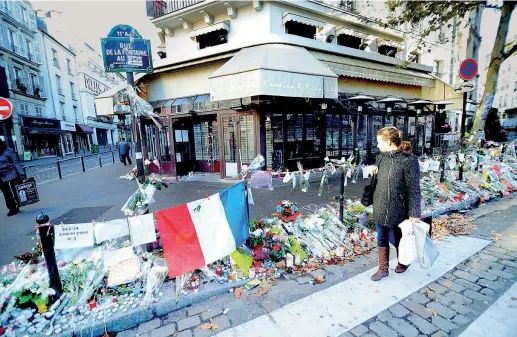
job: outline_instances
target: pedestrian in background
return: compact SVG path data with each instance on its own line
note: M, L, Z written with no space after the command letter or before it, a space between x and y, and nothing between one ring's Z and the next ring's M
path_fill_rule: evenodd
M379 265L378 271L370 278L374 281L378 281L389 275L389 246L390 242L397 250L402 237L402 232L398 225L408 219L414 222L420 221L421 212L420 168L417 156L411 155L411 143L402 140L404 135L396 127L387 127L378 131L377 136L378 147L380 151L376 161L377 182L373 198L373 217L378 235L378 243ZM399 263L395 269L395 273L404 273L408 267Z
M119 149L118 149L121 161L121 163L122 161L125 167L127 165L126 162L126 161L130 164L128 165L132 165L132 162L130 156L129 156L131 148L130 149L130 144L123 138L121 142L120 141L118 145Z
M25 176L24 171L20 164L18 156L13 149L7 147L6 143L0 139L0 188L4 196L6 205L9 210L7 216L12 216L20 212L18 199L15 187L15 184L20 178Z

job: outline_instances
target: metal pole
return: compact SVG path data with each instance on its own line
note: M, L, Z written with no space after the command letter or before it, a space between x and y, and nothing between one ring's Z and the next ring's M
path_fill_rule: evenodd
M404 135L404 139L407 140L409 139L408 135L409 123L409 117L407 114L404 119L403 131Z
M59 179L62 179L62 175L60 161L58 160L55 162L57 163L58 173Z
M351 118L353 125L353 156L355 162L357 159L358 148L357 147L357 143L358 119L358 115L356 114L357 115L352 115ZM358 164L357 161L356 164Z
M346 172L342 171L341 174L340 196L340 209L339 218L342 224L343 221L344 215L344 190L345 176Z
M85 172L85 168L84 157L82 156L81 155L80 160L82 165L82 169L84 173Z
M467 93L466 91L463 95L463 107L461 123L461 133L460 142L462 142L463 143L465 135L466 123L466 111L467 97ZM463 163L460 162L459 169L459 181L463 181ZM459 145L462 146L462 144Z
M415 134L416 132L415 139L416 137L415 144L415 149L418 150L419 148L419 139L420 141L419 132L420 134L419 118L417 114L415 121ZM417 155L420 153L414 153ZM420 154L422 154L421 152Z
M112 148L112 155L113 165L115 162L114 151Z
M56 298L60 297L63 291L58 269L55 253L54 246L54 227L48 223L48 216L41 220L47 220L46 223L39 223L43 221L38 221L40 217L39 216L37 221L39 225L38 230L40 235L40 239L49 277L50 285L56 292Z
M102 155L100 152L98 155L99 167L103 168L102 167Z
M366 144L367 148L367 156L366 160L367 164L370 164L371 162L372 148L372 144L373 118L369 113L367 116L366 114L367 124L367 140Z

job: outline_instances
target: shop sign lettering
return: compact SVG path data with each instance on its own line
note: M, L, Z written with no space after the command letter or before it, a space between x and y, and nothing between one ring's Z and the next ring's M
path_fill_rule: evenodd
M58 120L49 119L45 119L29 117L23 117L23 123L25 127L31 127L48 128L59 129L61 128L60 121Z
M85 247L90 247L94 245L93 223L82 223L84 224L64 225L58 225L54 226L55 230L55 249L65 249Z
M84 83L86 88L91 91L98 95L103 93L108 90L109 90L109 88L98 81L89 76L85 74L84 77Z

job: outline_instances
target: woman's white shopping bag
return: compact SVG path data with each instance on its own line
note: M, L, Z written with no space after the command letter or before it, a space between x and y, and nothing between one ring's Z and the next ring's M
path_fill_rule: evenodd
M398 251L398 263L405 265L409 265L418 259L418 257L416 245L414 228L412 223L410 220L406 220L398 225L402 232L402 237L399 244Z
M422 268L430 269L434 263L439 256L439 252L432 240L429 236L430 225L426 223L420 221L416 223L413 223L413 227L415 234L416 252L417 250L418 260Z

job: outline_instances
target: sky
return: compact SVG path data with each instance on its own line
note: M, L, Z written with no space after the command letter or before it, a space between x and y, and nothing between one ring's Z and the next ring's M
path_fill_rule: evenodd
M106 36L113 27L119 24L126 24L131 26L137 30L145 39L150 39L153 47L158 45L159 41L155 28L146 15L146 8L145 1L141 0L113 0L109 1L86 0L42 1L38 0L32 0L33 9L37 11L40 9L46 11L54 10L62 13L62 19L64 24L101 54L100 39ZM155 47L152 54L156 54Z

